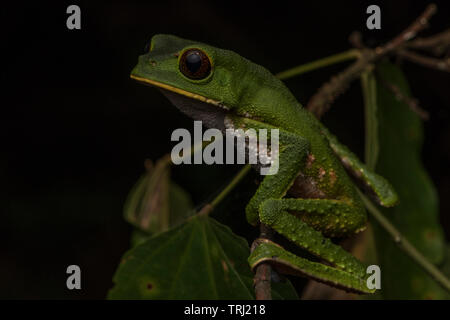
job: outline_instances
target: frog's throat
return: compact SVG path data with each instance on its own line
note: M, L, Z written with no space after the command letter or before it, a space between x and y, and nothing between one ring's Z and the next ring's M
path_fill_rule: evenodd
M131 78L140 82L148 84L162 88L173 92L181 95L201 101L210 104L214 105L228 111L231 110L221 102L213 99L207 98L201 95L197 94L166 84L153 80L136 76L134 75L130 75L130 79Z

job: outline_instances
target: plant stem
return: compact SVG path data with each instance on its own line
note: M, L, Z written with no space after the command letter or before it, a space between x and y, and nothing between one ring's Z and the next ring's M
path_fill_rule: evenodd
M405 239L402 235L377 208L373 205L371 201L358 190L358 192L368 210L377 221L392 237L394 241L398 246L402 250L421 267L440 285L447 291L450 292L450 280L439 270L422 255L406 238Z
M378 139L378 130L377 107L377 103L376 99L377 93L376 81L372 71L373 68L370 68L361 74L361 85L363 93L365 112L365 135L366 139L365 146L365 162L370 170L374 170L375 168L378 157L379 146Z
M403 46L419 32L426 28L431 17L436 11L436 5L430 4L420 16L407 28L397 36L382 46L372 49L364 48L359 50L360 54L357 60L349 66L343 71L331 77L329 81L323 84L313 96L312 96L305 107L319 118L327 111L332 103L343 93L349 88L350 83L359 78L361 74L365 71L368 65L373 64L377 62L387 55L401 50Z
M271 265L268 263L262 263L257 266L254 279L255 297L256 300L272 300L271 291Z
M207 204L200 210L199 214L208 214L223 200L246 175L249 171L251 169L251 165L247 164L235 175L231 181L211 202Z
M262 262L264 263L259 264L256 268L254 279L254 284L255 296L256 300L272 300L271 289L271 276L272 268L270 264ZM260 238L272 240L273 236L273 232L271 228L261 223L260 226ZM253 243L255 244L257 240Z
M308 72L314 70L328 66L334 64L358 58L360 55L359 50L352 49L347 51L333 55L301 65L276 74L275 76L282 80Z
M240 181L244 178L251 168L251 164L247 164L236 174L232 180L221 192L210 204L212 207L216 207L231 191Z

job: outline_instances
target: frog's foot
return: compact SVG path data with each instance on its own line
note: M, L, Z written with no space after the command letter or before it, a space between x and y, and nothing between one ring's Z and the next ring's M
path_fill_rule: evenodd
M310 261L295 255L283 249L283 248L267 239L257 239L258 244L252 252L248 260L253 271L260 263L266 262L270 263L274 269L281 273L307 277L347 291L361 294L368 293L374 293L375 289L368 289L366 279L346 271L319 263Z
M292 242L320 258L326 261L337 268L354 275L359 278L365 278L366 274L366 269L363 264L348 252L341 247L335 244L321 233L309 225L320 221L321 225L320 229L327 228L332 219L345 219L344 224L330 224L330 229L349 228L353 229L360 228L365 222L365 215L360 213L356 212L354 207L342 201L337 200L319 199L268 199L262 203L259 209L260 221L269 226ZM288 212L288 210L302 212L307 219L303 222L303 217L299 217L293 214ZM359 218L362 221L354 221ZM315 214L316 220L313 219Z

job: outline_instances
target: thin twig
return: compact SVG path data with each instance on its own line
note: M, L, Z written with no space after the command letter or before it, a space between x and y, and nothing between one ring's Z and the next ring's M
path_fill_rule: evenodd
M404 50L400 50L397 54L401 57L413 62L430 68L441 71L450 72L450 58L442 59L433 58L424 56L411 51Z
M278 79L284 80L289 78L295 76L314 70L328 66L334 64L358 58L360 54L359 50L351 49L350 50L320 59L301 65L285 71L279 73L275 75Z
M428 26L428 22L431 16L435 14L437 10L437 6L434 4L430 4L420 16L407 28L396 37L387 43L385 46L376 48L377 54L379 55L383 55L392 51L416 36L418 32L422 31L424 29Z
M412 111L418 115L422 120L428 120L429 118L429 113L422 108L420 106L417 99L413 98L407 96L402 93L399 87L389 82L377 74L377 77L384 86L393 93L396 98L401 101L405 103L410 109Z
M246 175L250 170L252 165L248 164L247 164L236 174L232 180L222 191L211 203L211 207L216 207L231 191Z
M412 41L405 44L403 48L414 49L425 50L429 51L435 55L438 56L444 53L446 48L450 47L450 28L444 31L429 37L423 38L417 38Z
M272 300L271 291L271 275L272 269L270 264L264 262L259 264L256 268L254 279L254 283L255 295L256 300ZM260 235L259 239L263 238L271 240L273 237L273 230L264 224L260 223ZM252 249L254 249L254 245L252 245Z
M210 202L203 206L199 212L197 213L200 215L207 215L211 213L214 209L239 183L247 174L250 170L252 165L248 164L247 164L236 174L228 185Z
M361 73L365 71L368 65L374 63L403 45L407 41L413 38L415 35L426 27L430 18L436 11L436 5L430 4L425 10L413 23L396 37L383 46L374 49L360 48L361 55L359 59L340 73L333 77L318 90L316 94L312 96L307 105L307 109L315 114L319 119L328 109L332 102L340 95L346 91L352 81L360 77ZM355 35L351 41L362 47L360 40Z
M328 110L330 106L335 100L339 96L347 90L351 82L359 77L360 75L373 60L376 55L374 51L366 49L367 50L362 50L361 58L359 59L340 73L332 77L330 80L320 87L316 94L311 97L307 104L306 108L316 115L319 118Z

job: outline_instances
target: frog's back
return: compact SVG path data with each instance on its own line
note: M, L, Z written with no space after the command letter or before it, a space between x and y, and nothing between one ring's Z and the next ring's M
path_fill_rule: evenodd
M239 77L240 90L238 92L240 104L237 108L238 113L256 115L255 119L296 134L308 140L311 148L303 167L296 182L303 180L303 186L299 188L304 192L308 193L307 184L316 186L316 190L311 193L311 198L329 198L339 199L346 198L350 201L358 198L352 182L347 174L340 161L332 150L326 137L322 132L323 125L307 110L299 103L295 97L282 81L273 76L268 70L243 58L246 62L245 72Z
M348 175L341 162L329 145L329 141L322 132L323 125L308 111L300 107L299 116L297 120L297 125L290 128L290 130L308 140L310 144L310 149L308 154L291 191L296 196L308 198L321 198L345 200L359 206L360 202L353 183Z

